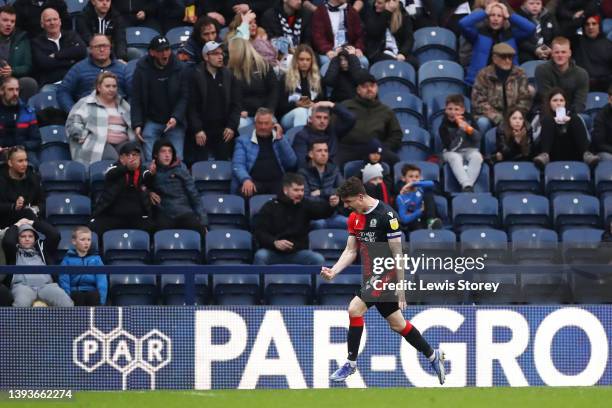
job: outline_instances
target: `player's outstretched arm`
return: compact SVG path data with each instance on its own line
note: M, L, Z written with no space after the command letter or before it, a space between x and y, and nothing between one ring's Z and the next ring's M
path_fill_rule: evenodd
M349 235L345 249L336 263L331 267L333 268L322 267L320 273L323 278L327 280L331 280L343 270L354 262L357 257L358 251L358 247L357 240L354 235Z

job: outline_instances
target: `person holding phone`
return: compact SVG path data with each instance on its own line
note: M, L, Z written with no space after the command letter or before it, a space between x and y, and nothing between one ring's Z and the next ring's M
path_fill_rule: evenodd
M562 88L553 88L545 100L544 109L541 120L542 126L541 137L541 153L534 158L534 162L542 167L552 161L583 161L592 167L601 159L589 151L590 143L586 127L582 119L575 113L566 108L567 96Z

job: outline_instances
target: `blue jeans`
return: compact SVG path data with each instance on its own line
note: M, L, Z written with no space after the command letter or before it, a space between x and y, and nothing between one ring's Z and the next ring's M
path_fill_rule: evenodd
M477 119L477 126L482 136L490 129L493 127L493 122L492 124L491 120L486 117L483 116Z
M185 131L183 127L178 125L174 128L164 133L165 124L161 124L151 121L147 121L142 131L142 135L145 141L144 146L144 161L152 161L152 152L154 143L164 135L173 145L176 151L178 158L183 159Z
M347 226L347 217L343 215L337 214L325 219L319 219L311 221L311 229L345 229Z
M280 251L276 251L265 249L259 249L254 256L253 264L256 265L290 264L307 265L323 265L325 261L324 257L320 254L316 252L308 250L302 250L292 253L281 253Z
M285 114L281 119L281 124L283 129L287 130L293 128L293 127L304 126L308 123L308 117L309 109L307 108L298 107Z

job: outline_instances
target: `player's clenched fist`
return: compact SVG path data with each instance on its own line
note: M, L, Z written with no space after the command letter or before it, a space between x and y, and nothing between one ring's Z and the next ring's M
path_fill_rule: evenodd
M321 269L320 275L326 280L331 280L333 279L335 275L331 268L325 267L323 266Z

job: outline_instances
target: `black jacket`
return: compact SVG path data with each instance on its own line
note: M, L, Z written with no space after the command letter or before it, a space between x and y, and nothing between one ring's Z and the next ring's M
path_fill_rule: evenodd
M359 59L353 55L349 55L348 62L348 71L343 71L340 66L340 58L337 56L331 59L326 73L323 79L323 86L332 88L331 100L337 103L355 97L357 80L359 73L363 71L360 65Z
M136 66L132 82L132 92L130 101L132 128L143 127L147 119L148 105L149 101L155 98L162 98L166 95L156 95L150 92L153 88L149 86L153 80L156 69L153 59L147 55L139 60ZM182 125L186 125L186 112L189 88L185 76L185 72L184 65L173 55L171 55L168 65L170 71L167 83L169 103L172 108L172 116Z
M58 50L56 44L52 41L48 39L45 31L32 40L31 45L33 61L35 68L34 72L38 74L37 79L40 86L57 82L62 80L72 65L83 59L87 56L87 46L76 32L69 30L62 30L60 40L60 50ZM55 56L51 57L52 53Z
M294 245L292 252L296 252L305 249L309 248L308 234L311 220L316 219L327 218L333 215L335 209L328 204L330 203L319 200L303 200L296 205L283 194L279 194L277 198L269 201L265 204L255 218L254 234L260 248L263 248L277 251L274 245L274 241L284 239L291 241Z
M207 97L207 92L206 67L205 63L201 63L190 70L189 77L189 101L187 110L188 126L191 132L196 133L203 130L203 123L202 118L207 108L205 104ZM225 93L225 104L226 120L223 126L231 129L236 132L239 124L241 108L241 95L240 83L227 68L222 68L223 84L223 89Z
M156 16L158 5L156 0L122 0L112 2L113 7L122 17L127 25L132 26L140 25L142 21L137 19L136 14L140 11L144 11L146 16L145 21L150 19Z
M599 111L595 119L594 128L592 138L593 152L595 153L606 152L612 154L612 106L608 104Z
M577 29L579 29L583 24L587 16L598 14L598 2L594 0L562 0L556 8L556 17L560 26L560 32L559 34L569 38L575 35ZM580 10L584 10L584 14L578 18L574 18L574 14Z
M121 59L127 62L127 44L125 26L124 22L119 13L111 7L103 21L102 25L107 25L103 31L95 9L89 2L78 17L76 23L76 30L84 41L88 44L94 34L101 33L111 37L111 41L113 46L113 53L117 59Z
M40 255L41 254L47 265L52 265L56 264L56 253L61 237L59 231L49 223L42 221L34 221L33 226L39 236L35 246ZM18 227L12 224L6 232L2 244L5 252L7 265L15 265L17 253L18 236ZM5 281L9 284L12 279L12 276ZM39 235L44 234L44 239Z
M280 18L280 13L287 18L287 17L283 9L283 0L277 0L277 5L273 8L271 8L264 12L258 24L267 32L269 38L271 39L284 36ZM296 14L296 18L301 18L301 30L299 38L299 42L293 45L306 44L311 45L312 39L311 23L312 19L312 13L303 6Z
M131 184L134 178L134 172L130 172L126 166L116 162L113 166L108 169L105 175L104 188L97 202L93 214L93 218L102 215L107 215L111 209L124 208L128 206L132 207L139 204L142 211L142 216L151 216L151 205L148 192L143 181L145 174L150 171L146 167L141 165L137 181L139 203L124 203L119 201L120 194L129 188L128 182Z
M280 84L271 66L270 66L266 75L264 76L257 74L254 75L249 84L244 80L238 80L241 91L241 96L240 98L242 111L247 111L249 116L254 116L258 108L263 107L267 108L275 112L277 108L278 102L279 88Z
M336 190L344 180L340 171L336 165L332 163L328 163L325 168L324 172L321 174L316 167L309 165L307 167L299 169L299 174L303 175L306 180L304 192L306 197L315 198L310 196L311 192L316 190L320 190L320 194L319 199L328 200L329 197L336 194Z
M42 5L38 5L38 0L17 0L14 5L17 14L16 23L18 27L27 32L30 38L34 38L43 31L40 22L41 13L47 8L52 8L58 11L62 22L62 28L69 30L73 25L64 0L45 0Z
M594 40L585 35L573 38L572 44L573 56L577 65L585 69L589 75L589 81L598 80L610 85L612 82L612 41L608 40L602 31Z
M527 155L524 155L520 146L512 139L509 144L506 140L504 133L503 126L498 126L496 133L496 152L502 153L503 161L531 161L534 155L533 138L533 134L531 129L527 130L528 151Z
M365 43L366 48L365 52L367 57L371 64L375 62L390 58L384 53L386 40L386 31L390 24L392 14L386 10L381 13L376 13L372 8L368 14L365 23L366 36ZM407 57L411 55L414 42L412 18L403 12L402 23L400 29L392 35L395 38L399 53Z
M35 172L32 167L28 167L24 180L14 180L9 175L8 165L5 163L0 166L0 213L6 213L12 211L19 196L24 197L25 205L38 206L41 214L44 214L44 204L45 204L43 192L41 186L40 178Z
M539 19L541 30L540 36L543 38L544 44L550 47L553 39L559 34L559 26L554 15L545 8L543 8ZM520 43L519 44L519 61L522 63L526 61L534 60L538 59L535 54L535 51L538 47L538 38L536 38L536 34L530 38ZM517 13L530 21L537 26L536 20L528 13L521 8Z
M247 2L243 0L200 0L195 2L198 16L214 12L221 14L226 20L226 26L230 23L233 18L235 14L232 8L235 5L245 3Z

